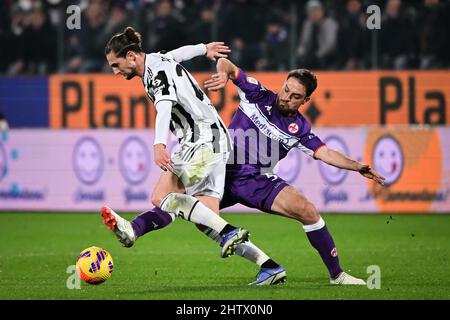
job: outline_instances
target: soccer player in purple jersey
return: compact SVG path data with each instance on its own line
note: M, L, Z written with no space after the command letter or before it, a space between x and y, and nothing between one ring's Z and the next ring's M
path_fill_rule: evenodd
M266 151L261 151L261 143L239 146L239 135L251 131L256 131L260 135L268 137L268 149L278 151L278 161L284 158L291 149L298 148L308 155L338 168L359 172L363 176L382 185L384 178L369 166L349 158L337 151L329 148L311 131L311 126L298 110L304 104L310 100L311 95L317 86L317 79L313 73L305 69L291 70L279 93L277 94L263 87L256 79L249 77L240 69L227 59L221 57L217 64L217 73L204 83L207 90L220 90L231 79L238 89L240 98L240 105L229 127L230 133L234 133L235 154L227 166L224 197L221 202L221 209L237 203L297 220L302 223L308 239L320 255L329 272L331 284L356 285L365 285L365 281L354 277L344 272L340 265L336 248L333 239L317 209L307 198L279 177L269 173L263 174L268 164L260 161L266 157ZM285 271L281 266L272 266L272 268L261 268L260 275L269 273L274 274ZM277 163L270 163L272 168ZM242 156L239 160L239 151Z

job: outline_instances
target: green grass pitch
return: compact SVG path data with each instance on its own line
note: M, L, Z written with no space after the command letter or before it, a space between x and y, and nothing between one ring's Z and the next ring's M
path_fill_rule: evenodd
M338 287L329 285L327 272L319 256L309 243L299 222L265 214L225 214L226 218L233 224L244 226L251 231L251 239L269 255L287 269L288 278L286 283L272 287L248 287L247 283L253 281L258 270L256 266L237 256L224 259L219 258L219 247L187 221L178 220L167 228L145 235L130 249L121 247L111 232L103 225L99 214L74 213L1 213L0 221L0 299L162 299L166 300L239 299L277 299L281 300L302 299L450 299L450 215L324 215L325 220L335 240L343 268L358 277L368 279L367 266L378 265L381 271L381 288L370 290L366 287ZM115 266L112 278L102 284L94 286L81 282L81 289L68 289L66 285L68 277L67 268L75 263L76 257L83 249L92 245L101 246L112 254ZM130 220L134 215L124 215Z

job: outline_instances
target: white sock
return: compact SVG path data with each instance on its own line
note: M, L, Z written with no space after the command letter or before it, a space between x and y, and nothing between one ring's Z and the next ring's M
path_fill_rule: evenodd
M325 226L325 223L321 216L320 219L315 223L311 225L303 225L303 228L305 232L310 232L315 231L321 229Z
M249 240L248 241L238 244L235 253L236 254L250 261L251 262L256 263L259 267L270 258L260 249ZM221 243L221 236L216 232L209 228L207 228L202 232L219 244Z
M226 221L213 211L207 207L197 199L189 195L177 193L171 193L165 197L161 203L160 209L164 211L173 213L187 220L197 224L201 224L210 228L219 234L228 223Z
M260 267L265 262L271 258L268 256L260 249L254 244L248 240L248 241L242 243L237 245L235 252L235 254L236 254L252 262L257 264Z

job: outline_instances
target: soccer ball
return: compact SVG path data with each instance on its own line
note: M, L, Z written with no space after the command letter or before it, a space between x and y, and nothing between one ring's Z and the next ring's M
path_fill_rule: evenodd
M110 278L114 268L112 256L105 250L102 248L93 246L86 249L81 252L77 259L76 266L76 271L79 277L86 282L90 284L98 284L103 282Z

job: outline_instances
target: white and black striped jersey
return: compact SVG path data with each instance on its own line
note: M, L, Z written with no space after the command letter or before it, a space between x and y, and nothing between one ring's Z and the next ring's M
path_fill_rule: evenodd
M148 95L155 105L160 101L167 100L171 101L175 104L172 108L170 128L172 132L178 139L181 144L192 144L205 143L210 144L215 153L224 152L229 152L232 148L228 131L215 108L212 104L207 95L203 92L194 78L182 65L175 61L170 54L156 53L146 54L145 61L145 69L143 79L143 83Z

